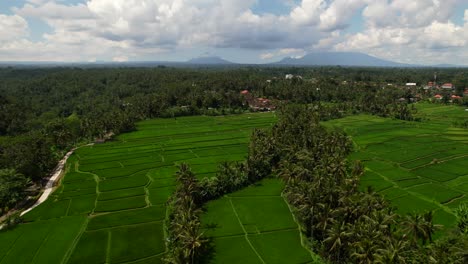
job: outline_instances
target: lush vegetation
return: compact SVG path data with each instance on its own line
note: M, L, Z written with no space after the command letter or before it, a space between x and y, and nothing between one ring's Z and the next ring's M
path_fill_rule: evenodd
M328 122L327 126L343 127L352 138L357 147L355 152L349 158L363 161L367 170L361 178L361 189L371 186L393 204L398 207L398 212L402 214L434 210L434 222L452 228L457 220L453 210L460 204L466 201L467 172L466 168L468 148L468 134L466 130L449 126L453 121L463 119L466 115L462 108L454 106L444 106L428 104L418 104L418 116L424 121L416 123L385 119L368 116L354 116Z
M464 229L452 229L456 234L434 244L433 236L440 226L434 223L434 211L427 211L421 214L412 213L407 215L397 214L389 202L370 188L361 192L359 181L365 169L361 162L347 163L346 158L351 151L352 144L349 138L341 132L327 129L319 123L319 115L309 108L300 106L289 108L281 113L278 123L273 127L271 133L265 135L267 142L271 142L269 157L271 173L275 174L284 179L286 183L285 194L286 199L295 209L295 213L301 224L303 232L310 238L310 246L331 262L378 263L428 263L434 260L440 263L462 263L466 262L467 237L463 235ZM459 227L463 227L464 218L459 218ZM419 209L419 204L413 204L412 209ZM458 241L458 245L451 244L454 240Z
M242 161L247 154L249 137L253 128L270 126L276 119L273 113L263 113L213 117L188 117L150 120L137 123L137 131L120 135L112 142L79 148L69 159L67 165L67 172L60 186L47 201L24 216L23 221L14 229L0 233L0 263L11 263L12 259L18 258L14 263L93 263L100 262L117 263L135 261L143 263L160 263L166 252L167 232L166 217L170 212L167 208L166 203L173 192L178 189L175 175L178 169L177 164L187 162L200 180L216 176L219 164L223 161ZM61 232L67 228L67 233L62 238L50 237L57 232ZM50 255L50 261L34 257ZM29 252L19 258L20 252ZM55 249L53 243L61 244ZM40 246L47 242L47 247Z
M239 91L247 89L255 96L267 97L275 101L286 101L299 103L332 102L335 106L323 105L319 107L330 109L322 117L328 119L363 112L382 116L409 120L413 119L412 109L405 104L420 91L395 88L409 81L423 83L432 79L433 69L371 69L327 67L323 68L258 68L222 69L183 69L165 68L143 69L138 68L90 69L70 68L28 69L0 68L0 169L14 169L28 178L39 189L42 180L50 171L66 150L75 145L113 134L134 130L136 121L159 117L174 117L190 115L220 115L245 112L249 108ZM462 70L446 69L439 71L440 81L453 81L456 87L463 88L467 81ZM301 74L303 79L284 80L285 73ZM0 204L1 208L12 207L6 204ZM396 85L390 86L386 90L388 82Z
M72 147L115 134L117 139L108 143L79 148L67 163L67 172L59 187L47 201L23 217L21 224L16 214L6 220L9 229L0 233L0 263L217 263L303 263L317 261L340 263L466 263L467 236L466 181L466 112L453 104L468 105L467 99L450 102L448 92L444 92L445 99L428 104L412 104L418 99L432 98L432 92L403 87L406 81L424 83L432 79L433 69L367 69L310 68L172 69L0 69L0 209L3 214L22 202L26 196L36 196L46 176L64 153ZM239 92L247 88L254 97L269 97L278 107L278 121L273 113L248 114L248 102ZM448 69L439 71L439 77L463 88L468 81L462 70ZM284 73L300 74L304 77L285 80Z

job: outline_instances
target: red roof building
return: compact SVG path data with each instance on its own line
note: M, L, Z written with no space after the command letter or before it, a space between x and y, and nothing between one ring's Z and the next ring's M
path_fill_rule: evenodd
M457 95L452 95L451 98L454 99L460 99L463 98Z
M433 97L436 99L441 99L444 97L442 95L438 94L437 94Z
M242 96L243 95L245 95L249 94L249 91L248 90L245 90L241 91Z
M451 83L446 83L442 85L441 88L444 89L454 89L454 85Z

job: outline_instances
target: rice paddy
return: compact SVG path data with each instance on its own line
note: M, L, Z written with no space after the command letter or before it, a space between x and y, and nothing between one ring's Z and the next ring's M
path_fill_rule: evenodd
M311 253L301 246L301 239L297 224L294 220L288 206L281 196L283 184L279 179L265 179L257 184L228 195L222 198L208 203L205 208L206 212L202 216L202 222L205 234L212 239L214 248L212 263L312 263Z
M47 201L25 215L24 222L14 229L0 233L0 263L161 263L161 257L165 252L164 220L166 216L166 201L174 190L177 165L183 162L188 163L199 178L214 176L219 162L245 160L251 129L258 127L269 127L277 120L273 113L219 117L192 117L150 120L139 123L135 132L120 135L114 141L78 149L67 162L67 172L60 185ZM453 209L468 199L468 130L451 127L451 119L466 118L467 113L453 106L419 105L418 110L423 122L409 122L362 115L325 122L329 126L342 127L352 138L357 149L349 158L363 160L366 168L361 184L362 189L371 186L394 204L400 213L419 212L434 209L436 223L452 226L455 220ZM284 187L281 181L276 179L265 179L257 184L207 203L201 216L203 233L211 239L213 248L211 263L314 263L313 254L303 247L298 226L281 194Z
M343 128L352 138L357 150L349 158L363 160L367 170L361 181L361 186L364 190L369 186L386 197L402 213L421 212L425 210L435 210L435 222L449 227L454 225L455 217L453 210L463 201L468 201L468 130L453 127L451 122L468 118L468 114L462 107L423 104L417 105L419 115L424 120L420 122L409 122L364 115L347 117L339 120L334 120L326 123L329 125Z
M219 117L191 117L172 119L159 119L140 122L135 132L120 135L116 140L103 144L80 148L71 157L67 163L68 170L60 185L47 201L25 215L23 223L13 230L0 233L0 263L160 263L165 250L164 231L164 220L166 216L165 203L174 189L177 164L187 162L199 178L214 176L219 162L245 160L250 133L253 128L271 126L276 117L271 113ZM247 189L232 195L226 210L230 210L228 215L220 215L220 219L226 219L226 229L220 233L230 233L232 237L216 238L217 259L223 262L236 259L228 249L237 243L247 248L245 237L249 237L257 252L269 263L275 263L267 258L277 258L267 252L278 250L275 254L293 253L297 260L289 263L303 263L310 259L310 255L301 245L298 228L285 202L279 195L283 186L275 180L258 190ZM219 203L224 205L226 200L222 199L207 207L212 207ZM237 218L229 218L233 213L232 208L236 209ZM258 207L264 208L266 214L259 214ZM243 257L248 259L253 252L248 251ZM254 196L263 193L261 197Z

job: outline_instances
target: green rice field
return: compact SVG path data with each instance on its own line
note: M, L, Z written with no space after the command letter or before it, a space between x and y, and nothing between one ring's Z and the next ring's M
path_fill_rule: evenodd
M222 198L208 203L205 208L206 212L202 216L202 224L206 235L212 239L214 250L212 263L312 263L311 253L301 246L300 232L297 224L294 220L288 206L281 196L284 185L279 179L265 179L257 184L228 195Z
M343 128L352 138L355 144L356 150L350 158L364 161L367 170L361 181L361 187L365 189L370 186L390 200L400 213L420 212L432 209L435 213L434 219L437 224L442 224L449 227L454 225L455 219L454 210L461 202L468 202L468 130L451 126L454 120L462 120L468 118L468 113L461 107L430 104L417 104L418 116L424 119L420 122L408 122L365 115L353 116L327 122L327 125Z
M67 162L68 169L61 184L48 200L24 216L24 222L13 230L0 233L0 264L17 263L161 263L161 257L165 250L164 232L165 204L175 185L174 175L180 162L187 162L199 178L214 176L219 162L245 160L250 133L255 127L269 127L277 119L272 112L221 117L192 117L150 120L138 123L136 132L121 135L111 142L78 149ZM232 248L238 246L250 248L246 241L247 237L257 253L248 250L241 258L259 262L255 254L260 254L265 262L274 263L279 257L294 254L293 263L302 263L310 261L310 255L301 245L298 228L284 200L279 196L282 186L278 180L264 181L264 186L252 187L231 195L228 199L222 199L209 204L208 214L203 219L214 217L228 222L219 224L227 227L220 231L207 230L207 235L215 235L216 250L215 263L236 263L239 258L233 255ZM227 216L215 209L226 204ZM264 206L267 214L259 214L258 206ZM232 218L234 207L237 217ZM273 214L276 220L270 221ZM277 253L266 254L273 251Z

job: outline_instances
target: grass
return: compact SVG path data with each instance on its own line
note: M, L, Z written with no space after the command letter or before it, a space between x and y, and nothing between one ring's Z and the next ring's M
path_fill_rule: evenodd
M468 159L468 130L451 127L453 121L466 119L468 115L462 107L420 103L416 105L421 122L410 122L388 119L365 115L352 116L337 120L327 121L325 125L343 128L352 138L356 146L356 151L350 155L350 159L363 161L368 170L362 178L361 183L362 189L371 186L391 201L393 206L397 207L399 212L403 214L410 212L422 212L426 210L435 210L434 220L438 224L443 224L449 227L453 226L454 213L453 209L468 196L468 173L467 169Z
M93 263L105 263L107 255L107 246L109 233L106 229L106 231L91 232L87 232L83 233L68 263L72 264Z
M206 213L202 214L201 221L202 221L205 235L211 237L218 237L238 235L243 235L244 233L241 225L240 226L235 214L231 206L229 199L219 199L208 203L205 208Z
M87 229L90 230L95 230L120 226L131 225L151 222L160 221L164 220L165 211L165 207L158 206L151 207L140 209L125 211L114 213L110 213L99 215L93 216L89 221Z
M243 236L236 237L225 237L217 238L213 240L214 251L210 263L232 263L255 264L261 264L262 262L247 242Z
M219 162L244 160L247 153L249 136L253 128L268 127L277 119L271 112L219 117L196 116L173 119L146 120L137 124L137 131L120 135L115 140L103 144L79 148L66 164L69 169L60 186L47 201L26 215L27 223L21 224L14 230L0 234L0 263L43 263L49 255L49 263L161 263L161 257L165 251L164 222L166 211L165 203L174 189L177 165L183 162L188 163L199 178L214 176ZM301 246L298 227L280 194L284 186L279 180L267 179L260 183L208 204L202 217L206 233L214 238L215 251L211 263L261 263L260 258L268 259L270 254L281 263L299 263L311 261L310 253Z
M101 192L99 195L98 200L101 201L112 200L122 198L145 195L146 192L144 188L140 187L136 187L138 188L131 188L114 191L105 192Z
M74 240L78 235L85 221L85 217L68 217L62 219L56 224L48 235L46 240L44 241L39 250L33 259L33 263L42 263L46 264L51 263L60 263L64 260L69 249L72 245Z
M288 229L297 227L297 224L293 220L290 214L282 213L280 212L287 212L288 208L282 197L279 196L275 197L267 197L257 196L259 197L237 198L231 198L234 209L238 214L241 221L248 233L258 233L277 230ZM274 221L270 220L274 219Z
M70 248L80 232L85 222L86 217L64 217L66 218L35 222L33 223L23 224L10 231L0 233L0 259L0 263L35 263L39 264L60 263L65 259Z
M213 263L307 263L312 261L311 255L301 244L298 227L294 220L284 199L280 196L284 185L277 179L265 179L258 183L214 201L209 202L204 208L205 212L202 216L201 220L205 235L213 238L214 248Z
M111 263L118 263L131 261L153 256L164 252L165 248L163 236L163 227L161 223L151 223L136 226L122 227L111 230L111 241L110 254L109 258ZM133 241L130 244L129 241Z
M92 193L92 195L83 196L74 198L71 199L71 202L68 209L68 215L84 215L88 214L92 212L95 206L96 199L96 195Z
M144 171L128 177L112 179L106 180L99 182L99 191L102 192L106 192L113 191L121 189L125 189L137 187L141 187L147 185L149 181L149 179L146 175L146 171Z
M307 263L311 261L311 258L309 253L301 247L299 234L297 230L285 230L283 231L259 234L249 235L249 239L252 243L262 258L266 263L279 264L285 263L285 256L288 256L287 263Z
M145 207L147 206L146 197L145 195L141 195L143 196L138 196L118 199L112 200L102 201L98 201L96 205L95 212L105 212L118 211L130 209L140 208Z

